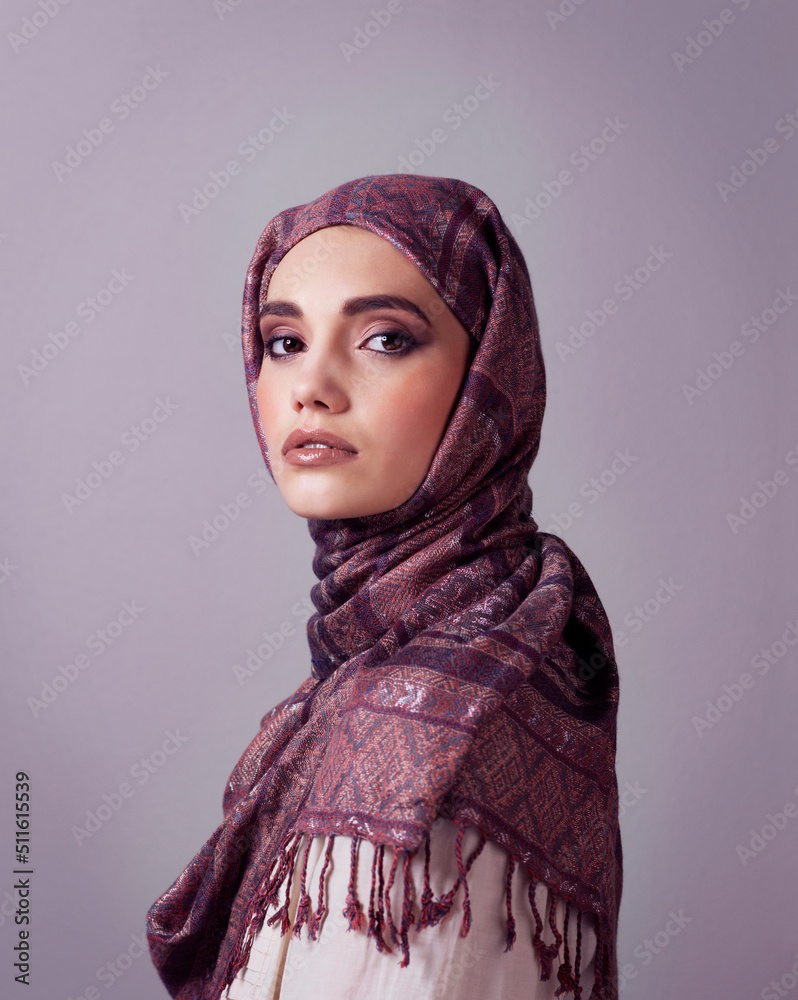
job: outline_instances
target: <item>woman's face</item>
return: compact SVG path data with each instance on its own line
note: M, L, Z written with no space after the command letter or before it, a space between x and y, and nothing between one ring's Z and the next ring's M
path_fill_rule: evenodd
M410 498L424 480L457 401L476 344L432 286L405 254L377 235L355 226L336 226L317 231L293 246L272 274L260 323L265 352L257 385L257 402L274 479L291 511L308 519L335 519L366 516L391 510ZM327 432L344 441L345 449L286 447L288 436L296 432Z

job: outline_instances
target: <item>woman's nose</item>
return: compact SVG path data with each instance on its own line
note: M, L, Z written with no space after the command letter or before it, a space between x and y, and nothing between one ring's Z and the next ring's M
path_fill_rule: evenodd
M294 367L294 376L291 388L291 403L298 412L304 409L320 409L338 412L346 408L349 402L346 369L334 350L315 344L308 347Z

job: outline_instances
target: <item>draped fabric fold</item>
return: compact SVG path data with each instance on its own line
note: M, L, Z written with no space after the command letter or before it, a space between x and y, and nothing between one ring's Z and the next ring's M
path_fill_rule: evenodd
M538 449L546 394L543 360L529 275L520 249L487 194L457 179L401 175L372 175L341 185L314 201L280 213L265 227L247 273L242 322L245 368L253 421L269 472L269 455L257 408L256 386L263 350L257 324L270 277L283 255L307 235L329 226L358 225L390 241L413 261L478 344L454 411L425 479L412 497L391 511L359 518L309 522L317 583L310 593L316 610L307 623L311 673L294 694L267 713L227 784L223 823L147 916L152 958L172 997L216 1000L245 962L254 933L303 867L295 849L298 834L355 836L392 848L405 860L428 847L429 830L437 815L477 828L572 906L572 919L587 910L597 917L598 949L592 1000L617 999L616 935L622 876L615 756L618 678L608 618L586 570L562 538L537 530L527 478ZM408 926L432 926L448 912L452 901L427 899L417 913L409 896L391 936L409 963ZM543 978L559 974L562 992L582 993L567 958L555 973L552 953L536 938ZM322 885L317 904L304 889L299 932L324 933ZM365 926L368 900L358 901L353 887L346 911L354 928ZM382 934L372 905L367 931L378 947ZM467 861L457 882L467 898ZM512 947L512 916L508 900L508 947Z

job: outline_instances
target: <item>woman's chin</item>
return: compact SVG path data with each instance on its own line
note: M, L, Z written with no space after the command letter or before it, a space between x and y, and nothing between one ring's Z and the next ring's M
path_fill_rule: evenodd
M384 467L374 470L357 470L360 474L356 475L350 464L349 468L334 467L330 469L303 469L283 464L275 468L275 481L286 504L293 513L310 520L335 520L365 517L390 511L401 505L415 493L424 477L420 472L399 477L394 472L392 476L387 475Z
M339 503L304 503L288 504L289 508L297 515L309 520L335 520L364 517L381 511L350 503L343 502Z
M294 496L282 496L293 513L309 520L337 520L364 517L389 511L400 505L402 500L394 501L393 497L354 498L350 495L335 496L329 495L322 497Z

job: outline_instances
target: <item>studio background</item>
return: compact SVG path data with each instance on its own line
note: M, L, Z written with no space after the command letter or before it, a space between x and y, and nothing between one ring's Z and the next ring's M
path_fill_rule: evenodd
M537 523L567 540L594 580L613 625L621 678L618 754L625 878L620 920L621 997L650 1000L690 997L766 998L796 988L798 820L795 720L798 625L795 578L798 429L793 391L798 295L795 178L798 131L795 7L776 0L633 3L629 0L442 2L264 4L251 0L101 3L15 0L4 7L1 234L4 312L0 405L4 436L0 603L3 645L0 913L3 996L53 1000L133 1000L166 995L143 948L144 915L220 823L224 783L265 713L310 674L305 628L313 551L306 523L288 511L265 470L251 423L238 336L244 274L261 230L273 215L357 176L403 171L465 179L491 195L526 254L541 326L549 389L542 444L530 477ZM14 773L31 775L31 987L14 982Z

